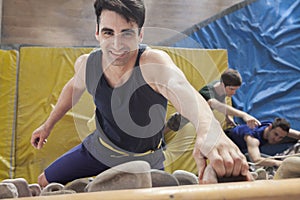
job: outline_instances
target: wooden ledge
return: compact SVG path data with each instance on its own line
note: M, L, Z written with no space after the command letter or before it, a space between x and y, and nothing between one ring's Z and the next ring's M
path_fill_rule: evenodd
M17 198L21 200L99 200L165 200L196 200L203 199L207 200L214 199L239 200L241 199L258 200L283 200L281 199L295 200L300 198L300 178L295 179L269 180L260 180L252 182L237 182L202 185L191 185L171 187L164 187L129 190L120 190L99 192L87 193L83 193L64 195L44 196L25 198Z

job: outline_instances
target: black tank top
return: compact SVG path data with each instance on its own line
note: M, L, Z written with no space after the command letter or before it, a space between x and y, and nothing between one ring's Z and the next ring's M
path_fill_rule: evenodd
M164 127L165 114L166 114L167 99L152 89L143 78L139 64L140 57L146 48L146 45L140 45L136 62L129 79L121 86L114 88L110 87L103 73L102 66L102 53L100 49L91 53L87 61L86 70L86 84L88 92L93 96L96 107L96 124L99 135L96 135L110 143L109 144L130 152L141 153L150 150L155 150L158 146L162 139L162 131Z

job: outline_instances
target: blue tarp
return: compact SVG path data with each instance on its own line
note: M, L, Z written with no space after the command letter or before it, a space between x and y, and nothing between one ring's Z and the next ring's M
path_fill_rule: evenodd
M172 46L178 47L205 48L213 49L218 48L224 48L228 50L228 57L229 67L236 69L240 72L243 78L243 83L241 87L233 98L233 106L256 117L260 120L271 120L275 117L283 117L289 120L293 128L300 130L300 27L300 0L257 0L235 10L228 9L228 13L213 21L204 26L201 22L185 32L189 37L176 42ZM241 120L237 119L240 124Z

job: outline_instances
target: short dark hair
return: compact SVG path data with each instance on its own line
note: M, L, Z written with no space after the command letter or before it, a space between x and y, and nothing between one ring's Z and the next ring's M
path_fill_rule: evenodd
M220 81L224 83L225 87L228 86L241 86L242 82L242 78L240 74L237 70L231 69L227 69L226 71L222 73Z
M284 118L280 118L276 117L273 122L272 125L272 129L277 128L275 127L279 127L283 130L287 132L289 132L290 127L290 123L285 119Z
M94 5L95 12L97 20L98 29L99 29L100 17L103 10L108 10L113 11L119 14L125 18L128 22L135 22L137 23L139 28L142 28L144 24L145 18L145 8L143 0L95 0Z

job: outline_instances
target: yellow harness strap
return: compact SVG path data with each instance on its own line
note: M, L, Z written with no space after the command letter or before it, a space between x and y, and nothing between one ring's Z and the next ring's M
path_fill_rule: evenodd
M99 140L102 145L107 148L110 149L110 150L122 155L121 157L124 156L130 156L130 154L124 152L116 149L107 143L102 139L99 136ZM149 150L143 153L136 153L131 156L137 157L144 156L152 153L156 150ZM161 147L162 143L162 139L161 139L157 147L158 150ZM113 157L117 157L119 156L113 155L110 156Z

